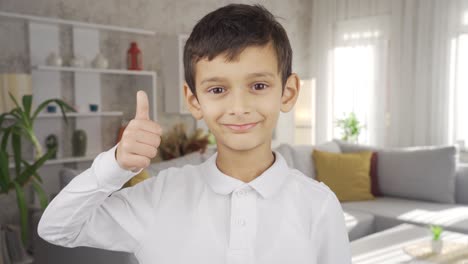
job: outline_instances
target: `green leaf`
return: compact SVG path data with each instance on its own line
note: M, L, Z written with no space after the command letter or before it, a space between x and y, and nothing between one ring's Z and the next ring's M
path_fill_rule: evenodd
M17 182L13 181L14 186L16 191L17 197L18 209L19 207L21 222L21 233L23 245L27 245L26 244L28 240L28 206L25 197L23 188Z
M9 96L16 106L17 108L21 108L21 107L14 96L10 93L12 92L9 92Z
M7 153L4 149L0 149L0 182L1 192L7 192L8 190L9 185L10 181L9 172L9 158Z
M32 99L32 95L24 95L22 99L23 107L24 107L24 111L27 117L29 118L31 113Z
M46 209L47 206L49 202L47 196L39 183L34 179L32 181L32 186L38 195L39 196L40 204L42 209Z
M34 173L33 174L33 175L37 180L38 181L41 183L43 183L43 181L41 177L39 176L37 172L36 172ZM23 163L25 168L27 168L31 166L26 160L22 159L22 163Z
M20 108L15 108L13 109L8 113L17 120L22 120L22 116Z
M11 114L17 114L17 119L23 121L23 124L27 127L30 122L29 121L29 117L21 107L21 106L13 95L9 92L7 93L10 95L11 101L12 99L16 106L17 107L10 111Z
M4 130L4 132L3 137L1 143L1 149L6 150L7 148L8 143L8 139L12 130L13 130L13 127L10 127Z
M15 169L16 175L20 175L21 167L21 136L18 130L13 130L12 137L13 156L14 156Z
M65 111L66 110L68 110L72 112L76 112L76 110L74 108L63 101L59 99L50 99L41 103L36 109L31 119L34 120L41 111L50 104L53 103L54 103L58 104L60 108L65 121L66 123L67 121Z
M42 156L37 160L30 166L25 169L16 179L19 183L23 184L41 167L54 153L56 151L56 147L53 147L55 148L49 150Z

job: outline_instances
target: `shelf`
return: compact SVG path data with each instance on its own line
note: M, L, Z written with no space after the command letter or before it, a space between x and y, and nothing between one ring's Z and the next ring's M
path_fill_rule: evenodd
M138 71L134 70L114 69L103 69L79 67L56 66L41 65L37 65L32 68L36 70L49 71L56 71L79 72L94 73L115 74L128 75L149 76L155 76L157 72L151 71Z
M104 117L123 116L123 112L119 111L107 111L105 112L66 112L67 116L67 118L70 117L98 117L102 116ZM62 118L62 113L60 112L56 112L58 113L41 113L37 115L37 118ZM10 116L7 116L6 119L14 119Z
M112 31L116 31L137 34L143 35L154 36L156 32L152 31L143 29L116 26L112 25L98 24L78 21L44 17L29 15L14 13L0 11L0 16L17 19L23 19L29 21L39 22L51 24L59 24L72 26L84 28L88 28L104 30Z
M99 154L94 154L96 155L89 155L81 157L72 157L60 158L48 160L45 162L43 166L51 165L68 163L81 162L93 161L96 157ZM9 168L14 168L14 163L10 163L9 166ZM33 162L29 161L27 162L31 163Z
M86 112L82 113L78 112L66 112L67 117L89 117L108 116L122 116L124 112L116 111L110 111L108 112ZM38 114L37 118L61 118L62 116L61 112L59 113L44 113Z

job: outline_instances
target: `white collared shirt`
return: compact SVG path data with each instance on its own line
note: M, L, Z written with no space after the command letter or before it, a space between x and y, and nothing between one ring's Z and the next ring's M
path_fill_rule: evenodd
M119 190L135 173L120 168L113 155L117 145L111 149L98 155L89 168L74 178L50 203L42 215L38 227L38 235L50 243L67 247L85 246L134 253L140 264L168 264L189 263L212 264L286 264L340 264L351 263L349 243L342 208L334 193L326 186L289 167L283 157L276 150L274 164L248 184L222 173L216 165L217 152L200 165L186 165L181 168L170 168L132 187Z

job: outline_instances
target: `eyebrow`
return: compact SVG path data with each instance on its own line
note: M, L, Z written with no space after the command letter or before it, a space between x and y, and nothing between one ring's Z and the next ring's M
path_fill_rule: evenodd
M273 73L269 72L259 72L255 73L251 73L247 75L248 78L257 77L269 77L274 78L275 76ZM201 81L200 85L201 85L208 82L216 82L220 81L225 80L225 78L219 77L210 77L212 78L205 79Z

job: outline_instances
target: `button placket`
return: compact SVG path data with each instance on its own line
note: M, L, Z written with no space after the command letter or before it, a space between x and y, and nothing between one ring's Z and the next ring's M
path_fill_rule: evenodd
M248 199L246 199L248 192L242 189L237 191L234 191L231 197L231 222L229 247L232 249L247 249L247 237L248 235L246 230L247 222L246 215L245 211L248 206Z
M230 239L227 254L227 259L226 263L231 264L249 264L253 263L253 254L252 250L256 230L257 198L253 190L246 188L248 189L241 189L233 192L231 198L231 212Z

